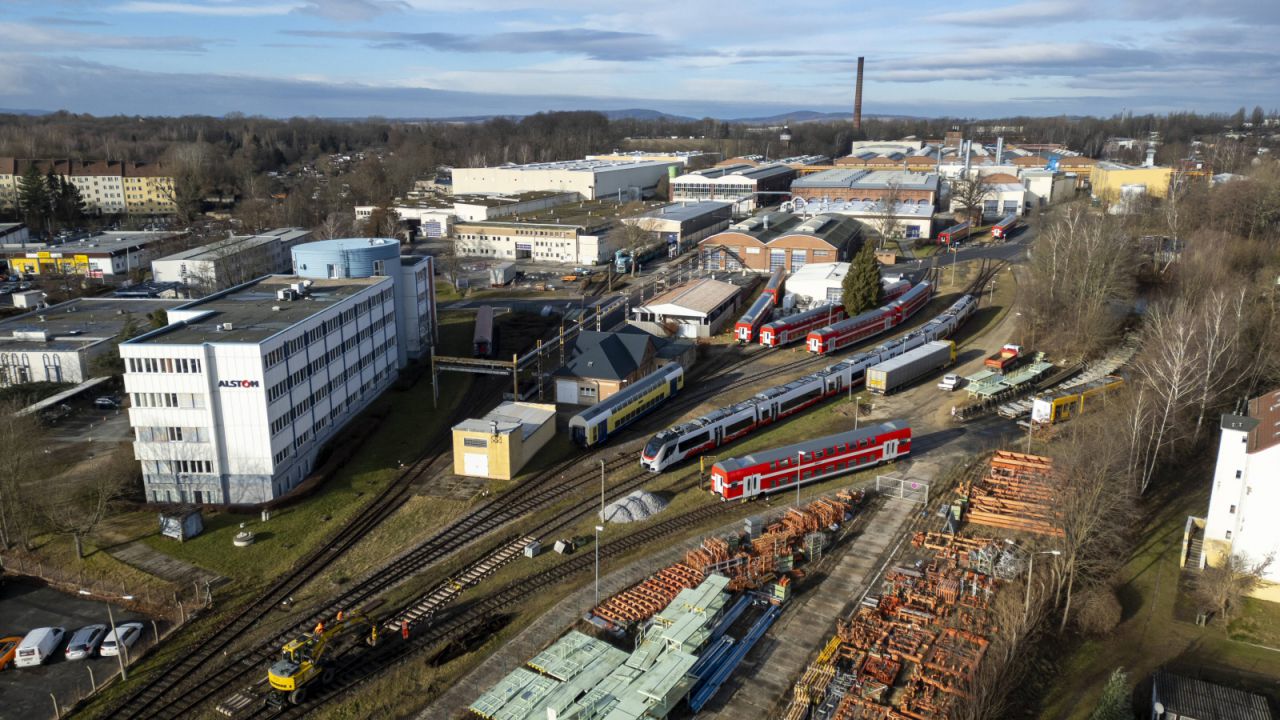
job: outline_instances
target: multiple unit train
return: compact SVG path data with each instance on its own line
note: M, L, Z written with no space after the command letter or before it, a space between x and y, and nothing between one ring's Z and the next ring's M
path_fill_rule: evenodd
M909 454L911 447L911 428L898 422L889 422L870 427L841 433L717 462L712 469L712 491L724 500L747 499L817 481L880 464Z
M808 350L813 353L826 354L846 348L900 325L926 304L932 295L932 285L926 281L902 291L897 299L877 309L868 311L834 324L810 332L807 337Z
M1007 239L1010 235L1019 225L1019 219L1016 213L1012 213L1007 215L1000 221L991 227L991 237L997 239Z
M783 284L786 271L782 268L778 268L774 271L761 294L742 317L735 323L735 336L740 344L750 343L755 340L761 327L770 317L774 308L780 304L783 296Z
M572 441L583 447L591 447L603 444L610 436L675 395L684 386L684 372L680 363L671 363L661 367L608 398L588 408L570 419L569 424Z
M845 315L842 305L838 303L821 305L762 326L759 333L760 344L769 347L780 347L805 338L813 330L844 319Z
M955 224L938 234L938 244L950 246L963 240L969 237L972 230L971 223L966 221Z
M975 296L964 295L945 311L911 333L850 357L819 371L764 391L748 399L660 432L648 441L641 453L640 465L653 472L660 472L673 465L721 446L842 392L863 381L867 369L931 341L948 337L975 311L977 303Z
M494 322L494 308L488 305L477 308L473 338L473 356L480 358L493 357L497 352L497 347Z

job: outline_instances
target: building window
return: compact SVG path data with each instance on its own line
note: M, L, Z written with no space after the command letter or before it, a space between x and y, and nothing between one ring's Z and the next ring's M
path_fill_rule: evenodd
M1229 513L1231 514L1235 514L1236 512L1237 506L1235 505L1230 505L1229 509Z
M1232 531L1228 530L1225 533L1225 539L1229 539L1228 540L1232 538Z
M481 448L487 448L488 443L485 439L479 438L464 438L464 447Z
M1236 470L1235 473L1235 478L1237 479L1241 479L1242 477L1242 471L1240 470Z

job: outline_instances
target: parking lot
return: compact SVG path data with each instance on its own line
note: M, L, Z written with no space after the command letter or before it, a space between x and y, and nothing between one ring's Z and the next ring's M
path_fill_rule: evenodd
M0 673L0 698L3 702L0 716L8 718L54 718L52 693L64 710L91 691L90 669L97 683L101 684L120 671L116 657L95 657L88 660L66 661L63 656L66 639L46 663L40 667L16 668L11 665ZM5 577L0 588L0 636L22 636L34 628L50 626L66 627L69 635L82 626L109 622L104 602L64 594L36 583ZM154 641L152 624L146 617L113 605L115 622L139 621L145 623L142 638L130 651L135 656Z

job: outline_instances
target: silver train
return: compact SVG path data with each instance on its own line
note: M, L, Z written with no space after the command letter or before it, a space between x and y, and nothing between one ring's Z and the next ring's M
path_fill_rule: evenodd
M748 399L662 431L649 440L641 452L640 464L652 472L660 472L673 465L745 436L758 429L776 422L863 382L868 368L932 341L949 337L977 309L977 298L965 294L945 311L910 333L831 365L822 370L766 390Z

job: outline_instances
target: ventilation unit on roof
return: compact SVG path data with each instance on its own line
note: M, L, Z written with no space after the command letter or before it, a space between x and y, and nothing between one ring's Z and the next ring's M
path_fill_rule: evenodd
M234 328L233 323L229 322L225 322L220 325L222 331L232 331Z

